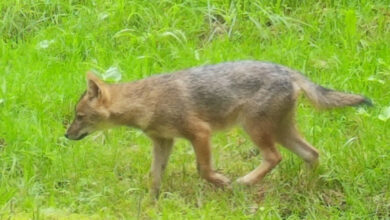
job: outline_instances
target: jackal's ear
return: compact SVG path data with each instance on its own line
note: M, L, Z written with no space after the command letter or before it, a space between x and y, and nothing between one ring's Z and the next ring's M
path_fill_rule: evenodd
M109 94L107 90L107 85L95 75L90 71L88 72L87 73L87 86L88 84L87 92L88 98L91 100L96 98L100 101L104 103L108 102L109 100Z

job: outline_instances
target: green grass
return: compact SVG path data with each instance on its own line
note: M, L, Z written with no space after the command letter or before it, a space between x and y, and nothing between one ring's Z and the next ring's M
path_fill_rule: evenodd
M390 103L390 10L388 1L332 1L296 1L292 0L264 1L155 1L95 0L41 1L0 1L0 218L25 219L109 219L113 218L172 219L340 219L390 219L390 122L377 118ZM373 99L374 108L350 108L327 111L317 111L303 98L299 104L297 121L303 134L321 152L320 167L315 171L308 170L300 159L282 148L283 162L256 187L234 187L230 190L217 189L200 179L196 171L194 155L188 141L177 140L163 183L161 200L154 204L148 198L149 170L151 159L151 143L141 132L123 127L94 135L78 142L64 140L63 135L73 116L75 104L86 85L85 72L90 69L103 71L114 65L121 70L123 82L193 66L242 59L252 59L273 61L300 70L315 82L331 88L363 94ZM213 137L214 162L217 168L233 179L245 174L260 163L261 157L241 130L237 128Z

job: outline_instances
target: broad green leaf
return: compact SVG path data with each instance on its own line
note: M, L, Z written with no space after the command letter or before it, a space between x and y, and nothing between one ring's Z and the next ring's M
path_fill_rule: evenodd
M105 12L101 13L100 13L98 17L99 20L104 20L109 17L109 14Z
M367 117L371 115L363 108L358 108L357 113L359 115L366 116Z
M377 82L381 84L385 84L385 81L380 79L376 78L376 76L372 75L366 80Z
M383 121L388 121L386 120L390 119L390 106L386 107L386 108L382 110L382 113L378 116L378 120L379 119Z
M49 47L53 42L54 44L54 40L44 40L42 41L37 44L37 48L40 49L45 49Z
M102 76L103 80L107 81L116 82L120 81L122 76L121 75L120 71L117 67L113 66L111 67L104 72L101 76Z

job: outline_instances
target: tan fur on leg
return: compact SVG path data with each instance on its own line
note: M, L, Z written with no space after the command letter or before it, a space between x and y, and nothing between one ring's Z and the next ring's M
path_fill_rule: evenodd
M259 166L252 171L246 175L242 177L237 180L238 183L246 185L250 185L254 184L258 182L279 163L282 159L281 154L275 146L273 135L268 131L272 131L272 127L268 126L257 124L250 122L245 126L245 130L247 131L250 136L252 140L259 148L261 153L263 157L263 160Z
M168 161L169 157L170 156L173 144L173 139L152 138L154 144L153 153L153 160L151 169L152 183L151 190L152 190L151 194L156 197L158 197L160 189L162 177Z

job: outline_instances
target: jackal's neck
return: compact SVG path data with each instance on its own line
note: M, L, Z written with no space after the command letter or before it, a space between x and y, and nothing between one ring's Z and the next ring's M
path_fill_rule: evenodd
M149 87L147 82L139 81L129 83L115 84L109 85L109 92L111 97L111 101L108 107L110 114L110 118L115 124L134 127L142 129L146 128L149 124L152 117L154 103L150 102L151 89L147 87Z

